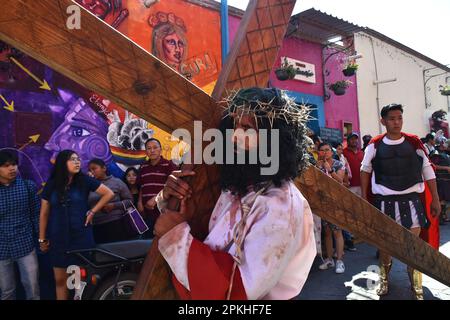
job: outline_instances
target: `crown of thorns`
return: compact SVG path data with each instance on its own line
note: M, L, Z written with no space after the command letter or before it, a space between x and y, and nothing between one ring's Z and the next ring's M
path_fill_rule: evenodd
M223 99L221 104L225 111L225 115L223 118L235 116L239 117L239 121L243 115L250 115L254 117L257 125L258 125L258 119L268 119L272 128L275 120L281 120L292 126L304 126L307 121L311 120L310 115L310 107L304 103L300 104L296 103L295 100L280 90L277 90L277 93L270 101L266 102L255 99L250 99L240 96L240 91L233 91L227 98Z

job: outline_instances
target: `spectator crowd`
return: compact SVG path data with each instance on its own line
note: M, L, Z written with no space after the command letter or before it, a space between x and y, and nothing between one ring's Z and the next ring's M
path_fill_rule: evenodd
M105 162L100 159L90 159L88 166L89 170L85 174L81 170L81 159L73 150L62 150L57 156L50 177L39 196L37 187L32 181L21 178L18 171L18 160L15 154L5 150L0 151L0 219L0 300L12 300L16 298L16 280L15 269L18 268L22 285L27 299L40 300L38 253L46 255L53 272L57 300L66 300L69 296L67 285L68 274L67 267L81 263L75 256L66 253L72 250L93 248L98 244L139 239L153 239L153 227L160 213L156 205L155 197L163 188L168 176L178 168L174 163L162 157L161 142L151 137L145 144L148 160L137 169L133 167L127 169L122 179L109 174ZM138 210L149 229L142 234L132 227L127 211L130 207Z
M47 254L53 271L57 299L68 299L66 267L79 262L65 252L72 250L93 247L97 244L153 237L153 228L160 213L156 204L156 196L163 188L169 175L179 168L173 162L162 157L160 141L151 138L145 144L148 160L138 168L131 167L127 169L122 179L109 174L105 163L99 159L90 159L87 173L81 172L80 158L74 151L64 150L58 154L51 175L39 197L37 187L32 181L21 178L18 172L18 161L15 155L8 151L0 151L0 226L0 296L2 300L16 299L16 283L15 268L19 269L20 279L28 299L40 299L38 251L42 254ZM323 172L361 197L360 167L364 157L364 152L372 137L368 135L363 136L361 142L358 133L349 133L344 142L334 143L322 140L320 136L310 133L309 161ZM355 252L354 237L348 232L331 223L314 216L317 251L322 259L319 269L324 270L333 268L338 275L345 272L344 251ZM428 134L422 141L436 170L437 182L442 208L441 224L449 222L446 211L450 198L450 153L449 142L441 132ZM125 213L130 207L138 210L148 227L148 231L141 234L131 227Z

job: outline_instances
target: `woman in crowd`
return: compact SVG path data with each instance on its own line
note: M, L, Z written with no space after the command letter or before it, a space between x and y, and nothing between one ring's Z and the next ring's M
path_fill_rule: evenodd
M338 143L336 146L336 160L338 160L343 164L345 171L345 173L343 181L344 186L349 187L350 187L350 180L352 176L351 170L349 164L347 160L343 154L343 147L342 143Z
M318 267L322 270L325 270L329 268L335 267L335 273L345 273L345 266L343 262L344 242L342 231L339 227L324 220L322 220L325 231L326 258L323 264ZM316 166L325 173L340 183L343 183L345 172L344 166L340 161L333 159L333 154L331 145L328 143L321 143L318 147L319 154L318 155L318 160ZM333 235L335 240L337 257L336 264L333 259Z
M124 181L128 187L133 198L133 203L136 208L138 205L139 196L140 186L138 182L138 177L139 173L137 169L133 167L129 167L125 172L124 179Z
M68 296L67 280L68 276L67 267L71 265L78 265L79 261L74 256L65 254L67 251L95 247L91 224L95 215L114 195L110 189L100 182L85 175L80 171L81 163L78 154L71 150L63 150L58 155L51 176L42 193L39 237L40 249L44 252L49 252L51 263L53 267L56 285L56 295L58 300L67 300ZM90 192L95 192L100 195L98 203L90 209L88 205L88 196Z
M107 168L105 162L100 159L92 159L89 163L89 170L96 180L105 185L113 191L114 196L98 213L93 220L94 230L94 238L96 243L104 243L129 240L133 237L124 218L125 209L132 205L133 198L127 186L122 180L107 174ZM100 199L100 196L94 192L90 192L88 202L90 207L94 207Z

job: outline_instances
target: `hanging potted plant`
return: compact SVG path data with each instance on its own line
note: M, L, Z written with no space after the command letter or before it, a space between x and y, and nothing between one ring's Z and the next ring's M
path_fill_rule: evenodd
M284 58L284 60L281 66L275 72L276 75L278 80L283 81L290 79L293 79L297 73L297 72L294 67L294 66L288 63L287 58Z
M443 85L439 86L441 95L448 96L450 96L450 85L441 86Z
M343 74L348 77L355 75L356 71L358 68L358 64L354 63L350 63L345 67L347 68L343 69Z
M341 80L329 85L328 88L331 90L338 96L344 95L346 93L346 89L352 84L352 82L348 80Z

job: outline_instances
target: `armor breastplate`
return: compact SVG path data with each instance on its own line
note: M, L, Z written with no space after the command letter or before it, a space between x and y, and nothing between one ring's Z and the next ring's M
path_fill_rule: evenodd
M372 162L375 174L375 179L376 183L384 186L392 190L401 191L408 189L418 183L423 182L422 173L422 169L423 159L417 154L415 149L406 139L404 142L398 145L388 145L381 141L376 151L376 155Z

